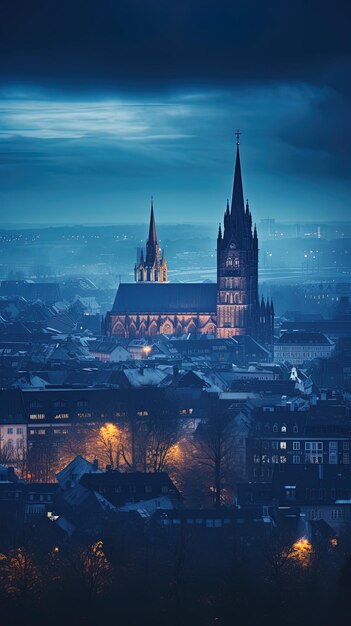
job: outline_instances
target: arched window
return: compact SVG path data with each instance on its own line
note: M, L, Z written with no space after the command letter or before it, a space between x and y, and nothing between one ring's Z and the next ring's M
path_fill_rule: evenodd
M125 330L123 325L122 322L118 321L113 327L112 330L112 334L116 336L125 337Z
M173 333L173 328L170 322L167 322L163 325L163 329L162 330L163 334L170 335Z
M284 423L281 427L281 431L282 433L286 433L287 432L287 428L285 424Z
M273 426L273 432L278 432L278 425L276 422Z
M296 433L298 432L298 425L296 424L294 424L293 428L293 432Z
M149 329L149 335L152 336L156 336L157 334L157 325L155 321L154 321L150 324Z
M131 338L135 338L136 336L136 328L134 324L131 324L129 328L129 337Z

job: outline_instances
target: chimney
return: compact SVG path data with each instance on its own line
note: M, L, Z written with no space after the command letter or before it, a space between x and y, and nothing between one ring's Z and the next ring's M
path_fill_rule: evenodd
M96 457L93 461L93 465L94 471L98 470L98 460Z
M106 472L110 472L112 471L112 467L111 464L107 464L106 467Z

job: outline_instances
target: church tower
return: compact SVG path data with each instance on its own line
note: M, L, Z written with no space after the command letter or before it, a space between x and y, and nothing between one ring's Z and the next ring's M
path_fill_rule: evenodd
M262 325L272 327L270 306L264 307L264 314L259 304L258 291L258 242L256 226L252 230L252 219L248 202L244 203L239 144L239 130L236 135L236 157L232 197L230 207L228 200L224 215L223 232L220 224L217 241L217 337L228 337L242 335L250 335L258 339L263 335Z
M153 199L151 199L151 208L149 230L148 238L146 244L145 256L142 248L140 252L134 270L136 282L168 282L168 270L164 252L163 250L161 258L160 248L157 238L153 204Z

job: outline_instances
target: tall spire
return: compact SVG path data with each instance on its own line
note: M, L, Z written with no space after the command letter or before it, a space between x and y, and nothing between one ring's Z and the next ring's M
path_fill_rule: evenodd
M155 221L154 214L153 201L153 197L151 197L151 206L150 221L149 230L148 243L158 244L157 243L157 239Z
M237 141L236 158L234 178L232 198L231 209L231 215L233 220L237 223L241 223L245 210L242 180L240 158L239 144L238 133L237 135Z

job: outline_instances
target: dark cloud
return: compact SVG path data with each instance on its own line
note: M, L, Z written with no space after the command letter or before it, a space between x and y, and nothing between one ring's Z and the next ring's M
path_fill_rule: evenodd
M2 4L0 27L0 66L3 80L43 83L73 88L109 87L114 88L129 87L147 89L197 83L236 84L244 82L289 81L325 82L341 89L347 88L346 76L350 58L349 5L347 1L336 0L332 4L323 0L271 0L267 1L249 0L175 0L62 0L58 2L45 0L12 0Z
M96 221L96 209L104 221L123 221L131 215L142 221L150 194L158 195L160 220L169 221L170 214L181 219L213 219L215 206L220 213L232 183L233 131L237 126L243 129L243 162L245 166L245 190L253 201L257 219L269 215L282 219L329 218L330 211L344 219L348 214L351 131L349 116L351 101L351 81L350 10L348 1L302 0L8 0L2 3L0 18L0 85L3 97L0 131L0 202L6 207L8 220L25 220L28 212L42 222L59 217L65 221Z

